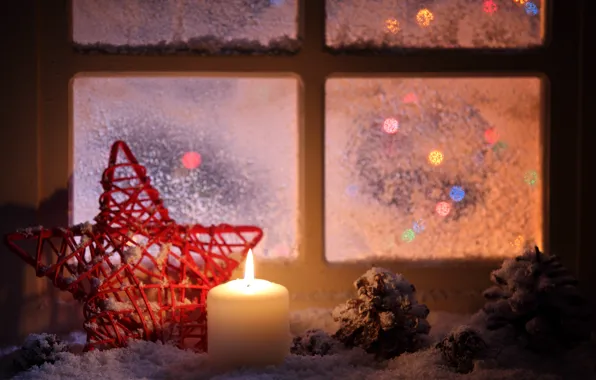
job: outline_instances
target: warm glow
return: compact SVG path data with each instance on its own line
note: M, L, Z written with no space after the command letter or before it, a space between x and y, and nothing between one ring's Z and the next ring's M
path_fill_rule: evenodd
M443 159L444 158L442 153L440 151L434 150L435 151L431 151L428 157L429 162L433 165L439 165L442 163Z
M513 0L516 4L523 5L529 0Z
M426 27L430 25L430 23L434 20L434 16L432 12L425 8L419 11L416 16L416 20L420 27Z
M248 285L253 282L254 282L255 277L254 276L254 263L253 254L251 249L249 249L246 259L245 265L245 269L244 280L249 283Z
M400 29L400 26L398 21L394 18L390 18L385 21L385 26L387 30L388 31L394 34L398 33Z

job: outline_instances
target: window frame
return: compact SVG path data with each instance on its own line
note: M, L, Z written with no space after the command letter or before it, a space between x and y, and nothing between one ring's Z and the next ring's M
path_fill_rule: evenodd
M474 310L480 303L479 291L487 285L489 271L498 265L498 261L442 261L440 265L425 265L403 262L327 263L324 256L324 142L325 80L332 76L404 76L408 77L536 76L543 77L543 179L544 248L561 256L564 263L577 273L580 259L580 219L579 122L580 81L579 62L581 2L545 1L546 17L545 44L539 47L524 49L410 49L388 55L340 55L330 53L325 44L325 0L302 0L299 4L299 32L303 48L294 56L213 56L183 55L161 56L80 54L75 52L71 43L70 0L36 1L38 97L39 200L49 198L58 191L68 188L73 168L71 81L79 72L88 75L124 74L128 75L149 74L164 75L180 73L230 75L271 75L277 73L292 73L301 78L299 129L299 198L298 259L289 263L257 262L260 277L286 285L290 289L294 308L328 306L346 298L354 280L372 265L381 265L400 272L418 286L420 299L432 308L451 311ZM69 201L64 206L40 212L45 224L66 225L69 219ZM568 201L569 194L577 194L575 203Z

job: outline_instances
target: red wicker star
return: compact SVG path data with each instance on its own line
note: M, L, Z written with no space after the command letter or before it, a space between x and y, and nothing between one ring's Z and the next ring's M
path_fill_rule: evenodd
M116 141L112 147L108 166L102 177L103 192L100 198L100 212L95 218L95 224L86 223L68 228L30 228L5 235L7 245L26 262L35 268L37 276L49 278L56 287L72 293L75 298L82 301L87 335L87 349L119 347L125 346L130 338L176 343L180 347L206 351L206 294L209 289L230 279L232 272L250 249L255 247L263 235L262 229L254 226L233 226L225 224L207 227L200 225L178 225L169 215L157 191L151 184L145 168L139 163L124 142Z

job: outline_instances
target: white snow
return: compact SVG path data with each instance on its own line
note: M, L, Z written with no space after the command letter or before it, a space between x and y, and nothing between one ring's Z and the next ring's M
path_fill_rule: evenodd
M515 348L502 348L495 334L485 334L498 349L493 358L477 362L474 371L467 375L455 374L445 367L437 350L429 349L411 354L406 354L387 362L375 363L370 356L357 349L322 357L306 357L290 355L281 366L262 369L247 369L224 373L219 373L210 368L207 355L183 351L171 346L140 341L134 342L127 348L76 354L71 353L59 354L60 360L54 364L46 364L19 375L14 379L31 380L36 379L57 380L77 378L84 379L120 379L134 380L167 379L187 380L208 379L267 379L286 380L295 379L396 380L444 379L495 380L507 379L526 380L542 379L547 380L587 380L596 378L593 359L595 353L594 346L578 348L567 355L546 360ZM297 334L309 328L325 327L330 332L331 310L312 309L298 312L293 316L292 331ZM478 317L431 312L428 319L432 325L431 336L436 342L453 327L465 323L476 323Z

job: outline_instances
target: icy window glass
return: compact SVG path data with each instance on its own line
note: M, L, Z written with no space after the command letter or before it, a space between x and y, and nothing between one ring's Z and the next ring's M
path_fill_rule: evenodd
M220 0L216 1L192 0L76 0L72 2L73 41L79 49L97 49L107 52L134 53L143 53L152 50L163 51L167 53L190 50L206 53L233 53L235 49L242 52L295 51L297 47L297 0Z
M331 262L370 259L430 260L481 257L500 258L518 253L528 244L542 244L542 199L540 119L540 80L536 78L503 78L393 79L330 79L327 83L325 186L325 227L326 257Z
M410 48L436 47L443 48L522 48L540 45L543 43L541 22L543 17L542 0L353 0L326 0L327 22L326 42L329 47L340 48L372 49L397 47Z
M109 151L113 142L120 139L126 142L141 164L145 166L154 186L158 189L171 216L179 223L221 224L253 224L262 228L266 234L254 253L262 257L279 258L295 258L297 211L297 81L294 77L263 78L131 77L82 77L73 80L74 106L74 162L72 212L72 223L91 221L98 212L98 198L102 191L99 180L108 162Z

